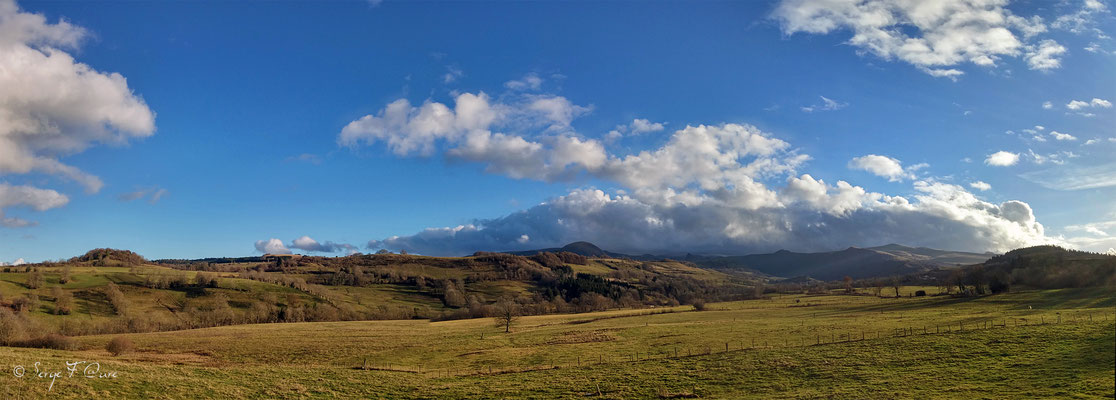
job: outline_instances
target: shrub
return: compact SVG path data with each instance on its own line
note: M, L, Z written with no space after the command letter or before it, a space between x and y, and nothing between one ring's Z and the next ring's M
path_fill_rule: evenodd
M50 334L29 340L23 343L23 347L42 348L60 350L72 350L77 348L76 342L72 339L63 335L55 333L50 333Z
M692 305L696 311L704 311L708 308L704 300L698 299L692 301Z
M925 296L928 294L924 291L926 290L919 290L915 292L915 296L919 297L924 296Z
M0 307L0 345L9 345L14 343L22 338L26 330L25 321L6 307Z
M125 353L133 351L135 347L132 341L128 338L124 336L117 336L110 341L104 348L114 356L119 356Z

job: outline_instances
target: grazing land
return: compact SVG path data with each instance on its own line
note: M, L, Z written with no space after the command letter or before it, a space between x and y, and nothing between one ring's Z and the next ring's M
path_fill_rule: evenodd
M237 325L179 331L77 337L74 351L0 347L0 398L86 398L90 396L186 398L311 398L316 397L453 398L457 397L742 398L931 398L954 397L1006 398L1112 398L1116 368L1116 295L1106 288L1022 291L974 297L931 296L894 298L836 294L809 295L774 294L762 299L706 304L703 312L688 306L612 310L588 313L519 317L508 334L490 318L433 322L426 320L316 322ZM97 361L102 372L117 371L116 378L59 378L52 382L29 373L17 379L12 372L16 367L64 370L66 361ZM121 335L135 343L135 350L115 357L105 350L106 343Z

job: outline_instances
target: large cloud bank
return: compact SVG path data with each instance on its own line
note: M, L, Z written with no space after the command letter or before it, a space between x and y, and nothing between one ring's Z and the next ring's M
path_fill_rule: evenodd
M0 0L0 125L0 175L37 172L80 184L87 193L97 193L104 183L97 177L60 161L60 157L82 151L96 143L121 143L133 138L150 136L154 131L154 115L144 102L130 90L124 77L115 73L103 73L76 61L65 49L76 49L87 35L86 30L63 21L51 24L41 15L22 12L13 0ZM51 190L49 195L26 196L34 188L0 185L0 197L24 199L0 204L0 219L7 206L26 206L39 211L66 204L65 197ZM31 221L4 219L4 226L28 226Z
M773 135L748 124L690 125L674 131L662 147L627 155L610 154L600 140L580 136L570 126L570 120L589 107L579 107L559 96L532 96L496 102L484 94L458 94L454 108L431 100L418 107L400 99L379 112L349 123L337 138L341 145L356 146L383 143L398 156L442 154L446 157L481 163L490 172L512 177L549 181L587 175L625 188L612 193L590 188L580 189L517 213L457 227L433 228L411 235L369 241L368 246L443 256L482 250L526 249L560 245L577 240L589 240L611 250L633 252L693 251L716 253L743 253L778 249L819 250L893 242L959 250L994 251L1050 242L1027 203L1012 201L995 204L983 201L963 187L931 178L917 178L914 168L902 168L900 160L872 154L849 162L852 168L864 169L891 180L912 179L912 191L907 197L871 192L842 180L830 183L798 171L810 157ZM564 110L539 114L535 102L541 99Z

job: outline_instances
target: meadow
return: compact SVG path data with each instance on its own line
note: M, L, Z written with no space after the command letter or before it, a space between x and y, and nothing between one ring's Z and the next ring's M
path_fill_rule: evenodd
M958 298L946 296L887 298L863 295L771 295L764 299L708 304L702 312L686 306L521 317L507 334L491 318L448 321L411 320L253 324L166 332L76 337L79 349L71 351L0 347L0 396L6 398L87 397L234 398L496 398L511 397L558 398L588 397L611 398L938 398L983 397L1112 398L1116 365L1116 295L1104 288L1012 292L1001 295ZM15 377L15 368L65 371L66 361L97 361L102 371L117 371L117 377L83 378L81 372L53 380L30 373ZM103 347L116 336L128 336L137 350L114 358Z

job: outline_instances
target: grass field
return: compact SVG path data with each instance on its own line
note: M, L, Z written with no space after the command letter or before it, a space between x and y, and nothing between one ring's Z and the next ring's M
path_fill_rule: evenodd
M708 311L696 312L684 307L525 317L507 335L489 319L430 322L425 320L244 325L182 331L129 335L138 351L115 358L102 349L113 336L78 337L80 351L0 348L2 398L121 396L261 398L347 397L428 398L461 397L596 397L611 398L700 397L723 398L821 397L888 398L943 397L1003 397L1113 398L1116 295L1102 288L1022 292L977 298L780 295L769 299L710 304ZM103 370L120 371L115 379L59 378L51 389L49 379L27 375L17 379L12 372L17 364L29 370L37 360L45 369L64 370L66 361L100 361Z

